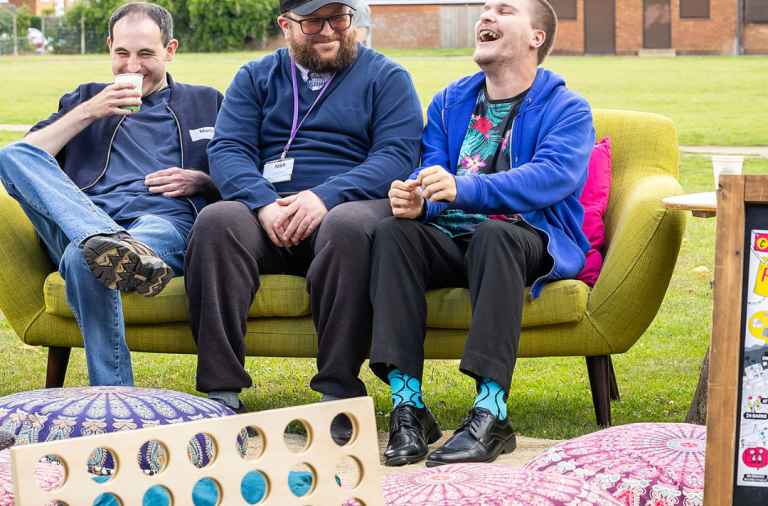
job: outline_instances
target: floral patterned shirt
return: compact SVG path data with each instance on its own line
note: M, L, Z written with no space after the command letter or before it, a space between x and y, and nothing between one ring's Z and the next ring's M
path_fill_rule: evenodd
M480 91L460 152L456 177L497 173L509 170L511 166L511 139L513 123L528 90L510 99L492 100L486 97L484 86ZM479 224L490 219L499 219L511 222L520 220L519 215L498 215L468 214L456 209L447 209L428 223L455 237L473 233Z

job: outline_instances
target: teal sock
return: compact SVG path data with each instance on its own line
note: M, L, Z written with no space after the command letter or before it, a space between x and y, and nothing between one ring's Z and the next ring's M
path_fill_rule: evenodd
M502 387L494 381L488 378L482 378L478 384L478 394L475 401L474 406L486 409L499 419L503 420L507 418L507 407L506 403L507 397Z
M412 405L418 408L423 408L424 404L421 392L421 386L418 379L402 372L396 368L388 373L388 378L390 382L391 391L393 402L393 408L395 408L400 404Z

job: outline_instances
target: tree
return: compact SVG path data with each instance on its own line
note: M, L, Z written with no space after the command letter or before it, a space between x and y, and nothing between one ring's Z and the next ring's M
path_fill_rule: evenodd
M13 15L10 11L0 7L0 35L4 35L11 36L13 32Z
M274 24L279 12L278 3L271 0L188 0L190 23L190 28L194 35L188 43L187 51L226 51L241 50L250 41L260 41L267 33L270 25Z
M20 37L24 37L27 35L27 31L31 25L31 21L30 8L28 5L24 5L16 10L17 24L17 35Z
M276 19L279 14L279 3L273 0L155 0L172 14L174 23L174 37L180 41L180 51L227 51L242 50L250 42L261 42L262 38L276 30ZM72 30L79 29L82 16L86 26L98 38L105 41L108 34L108 20L114 10L129 0L85 0L75 5L64 14L64 21Z
M120 6L129 0L85 0L76 4L64 13L64 21L70 27L79 29L83 17L85 21L85 26L94 32L95 36L105 41L104 48L106 48L106 39L108 35L108 21L112 13Z

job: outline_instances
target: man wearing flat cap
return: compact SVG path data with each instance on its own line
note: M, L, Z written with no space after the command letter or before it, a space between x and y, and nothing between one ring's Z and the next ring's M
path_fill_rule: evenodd
M395 62L357 43L352 17L353 0L281 0L278 22L290 46L242 66L229 87L208 150L211 177L225 200L208 207L201 213L191 233L185 267L192 331L198 346L197 389L237 410L244 410L237 393L253 384L244 366L248 311L259 288L259 275L285 273L305 276L318 338L317 372L309 386L328 400L366 395L366 387L358 376L370 345L372 316L369 294L369 259L372 234L378 222L392 214L387 195L392 181L406 178L418 164L423 122L421 105L409 74Z

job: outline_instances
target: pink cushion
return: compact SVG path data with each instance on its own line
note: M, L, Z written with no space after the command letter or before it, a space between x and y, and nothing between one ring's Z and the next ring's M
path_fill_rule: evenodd
M598 485L615 498L624 506L646 505L661 506L702 505L703 497L706 427L696 425L668 423L642 423L614 427L576 438L560 444L529 460L525 465L526 469L540 471L557 475L578 477Z
M584 268L577 278L591 287L595 284L599 275L603 261L600 251L605 244L605 235L603 217L607 208L610 189L611 165L610 138L606 137L595 144L589 164L587 180L580 200L585 212L582 230L593 247L586 253L586 263Z
M389 475L382 478L383 497L385 506L565 506L623 506L598 486L574 477L559 476L502 465L486 464L454 464L422 470ZM358 506L358 501L350 500L345 506Z
M51 491L57 489L62 484L64 477L64 469L61 465L46 463L37 463L35 470L35 477L40 488L46 491ZM0 506L14 506L14 496L12 476L10 462L5 463L0 463ZM60 503L54 501L45 506L53 506Z

